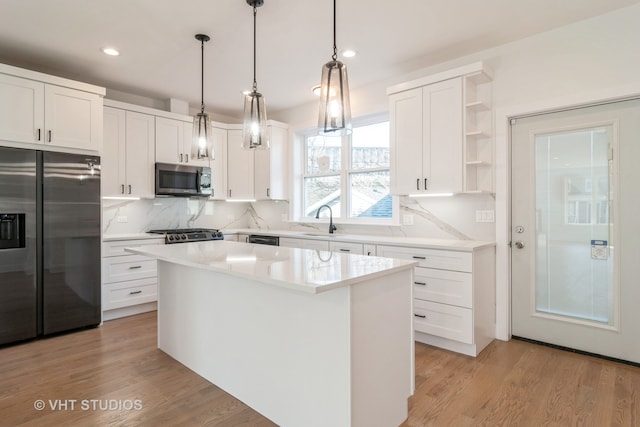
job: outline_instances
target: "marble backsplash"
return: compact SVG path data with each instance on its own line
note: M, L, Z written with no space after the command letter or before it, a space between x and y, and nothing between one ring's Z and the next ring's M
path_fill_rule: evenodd
M103 200L103 233L108 234L123 234L143 232L153 229L203 227L201 228L233 229L249 228L259 230L271 230L316 231L325 232L327 228L326 222L311 220L306 223L288 222L289 203L285 201L265 201L250 203L239 203L196 199L167 197L150 200L125 201ZM476 222L476 210L495 210L495 201L491 195L459 195L454 197L440 198L417 198L401 197L400 202L400 218L411 214L414 225L400 225L394 226L338 224L336 233L402 237L416 237L469 240L495 241L495 222Z

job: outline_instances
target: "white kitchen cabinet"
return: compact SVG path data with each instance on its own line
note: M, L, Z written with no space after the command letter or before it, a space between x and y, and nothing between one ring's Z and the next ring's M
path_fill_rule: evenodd
M249 150L245 150L241 148L242 140L242 128L228 129L227 134L227 200L255 200L254 185L254 152Z
M481 61L437 74L393 86L387 89L390 105L391 193L401 195L412 195L454 193L484 193L493 191L493 144L492 135L493 113L491 105L491 72Z
M227 196L227 130L221 127L212 126L212 141L214 156L210 161L212 190L211 199L220 200L225 200Z
M155 123L155 158L156 162L176 164L185 164L210 167L209 158L203 159L198 159L192 156L191 150L193 122L164 117L156 116Z
M105 106L104 111L104 146L101 165L102 171L102 188L103 196L126 196L148 198L153 198L155 193L154 184L154 151L155 131L154 116L146 114Z
M254 195L256 200L286 200L288 197L288 144L289 136L288 127L286 124L269 120L267 125L270 141L270 150L258 150L254 152Z
M329 242L325 240L305 239L300 239L301 248L306 249L318 250L325 251L329 251Z
M477 356L495 337L495 248L491 246L478 248L471 252L378 245L377 250L378 256L419 261L419 266L414 269L414 323L415 337L417 341L473 356Z
M417 194L459 193L463 190L462 182L463 176L462 161L462 79L458 77L390 95L390 119L392 170L391 188L393 193L402 195Z
M288 154L288 126L283 123L268 120L268 130L270 137L270 150L245 150L241 148L242 142L242 129L238 126L231 127L227 132L226 156L227 160L227 200L285 200L288 196L288 168L287 164Z
M377 254L377 246L374 244L367 243L363 244L363 253L368 256L376 256Z
M0 64L0 140L16 143L23 143L83 150L100 151L102 143L102 97L104 89L7 66ZM84 87L95 92L80 90L70 87L51 84L36 80L38 78L47 79ZM3 70L27 75L31 78L24 78L17 75L3 74Z
M329 250L332 252L338 252L356 254L364 254L363 244L361 243L341 241L331 240L329 242Z
M102 275L102 298L103 320L109 320L121 317L155 310L157 306L157 263L155 259L129 253L123 250L127 247L164 244L164 237L145 239L126 239L103 242Z

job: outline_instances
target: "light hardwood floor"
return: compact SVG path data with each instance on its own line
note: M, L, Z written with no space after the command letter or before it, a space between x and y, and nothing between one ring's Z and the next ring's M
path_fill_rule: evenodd
M201 426L270 426L274 424L221 390L187 369L156 348L156 313L145 314L107 322L102 327L0 349L0 426ZM410 400L410 417L402 426L640 426L640 368L579 355L519 341L501 342L496 340L475 359L416 343L416 393ZM142 405L140 410L101 410L99 405ZM40 398L47 407L39 412L34 407ZM67 408L52 409L50 405L66 402Z

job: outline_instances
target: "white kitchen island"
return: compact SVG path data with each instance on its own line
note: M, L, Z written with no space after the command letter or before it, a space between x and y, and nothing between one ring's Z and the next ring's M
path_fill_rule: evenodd
M158 347L189 368L281 426L367 426L398 426L408 417L408 397L414 390L414 356L412 294L414 262L394 259L222 241L129 248L130 251L158 259Z

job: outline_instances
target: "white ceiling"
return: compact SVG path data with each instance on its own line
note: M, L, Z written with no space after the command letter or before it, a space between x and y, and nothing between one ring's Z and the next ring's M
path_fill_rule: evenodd
M251 88L252 79L252 8L242 0L0 0L0 62L99 85L116 90L157 99L177 98L187 100L194 109L200 106L200 43L193 37L197 33L206 33L213 39L205 45L205 102L207 110L229 116L240 117L243 104L242 90ZM355 58L343 59L348 67L351 88L379 81L604 13L639 2L632 0L338 0L337 49L353 48L359 53ZM312 101L311 87L319 83L321 66L330 59L332 51L332 1L266 0L258 10L258 46L257 75L258 89L265 97L270 113L285 110ZM118 57L108 57L99 51L104 46L115 46L123 53Z

